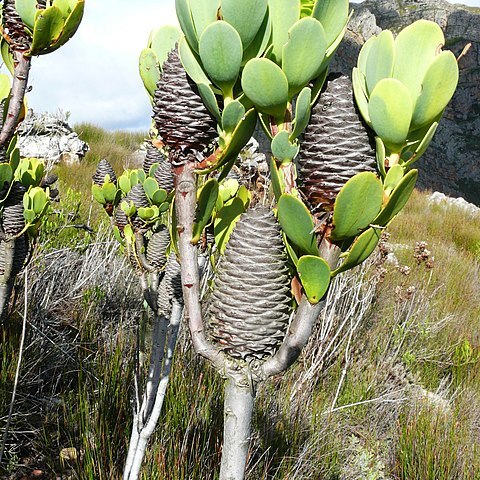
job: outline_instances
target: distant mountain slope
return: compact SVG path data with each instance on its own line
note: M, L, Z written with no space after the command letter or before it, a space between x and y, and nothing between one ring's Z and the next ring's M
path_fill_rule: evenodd
M351 4L354 11L345 40L338 51L337 57L331 71L339 70L349 74L356 60L360 47L366 39L385 28L397 31L416 20L423 18L437 22L445 32L447 47L458 56L468 42L473 45L467 55L460 60L460 81L458 89L442 120L432 145L419 163L421 186L456 196L462 196L470 202L480 205L480 8L475 8L451 4L443 0L370 0L360 4Z

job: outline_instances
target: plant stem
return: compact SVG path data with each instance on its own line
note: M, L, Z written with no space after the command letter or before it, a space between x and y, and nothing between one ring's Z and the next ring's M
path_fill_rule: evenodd
M31 57L26 57L22 51L13 51L14 67L14 73L12 85L7 114L0 133L0 146L7 146L12 138L16 130L26 91L28 82L29 73L31 65Z
M196 352L212 362L219 372L225 369L226 362L224 354L210 343L205 335L200 299L200 290L199 271L197 255L197 247L191 243L196 206L196 185L194 169L193 165L188 164L175 169L176 184L175 195L175 208L177 219L177 228L179 237L178 246L181 268L182 288L193 346Z
M15 254L15 240L8 240L3 242L4 246L4 257L3 261L4 265L4 269L3 274L0 275L0 322L3 321L7 313L10 296L14 281L12 274Z
M224 413L224 435L220 475L219 480L244 480L251 430L251 422L254 403L254 395L251 387L240 385L234 379L228 378L225 384Z

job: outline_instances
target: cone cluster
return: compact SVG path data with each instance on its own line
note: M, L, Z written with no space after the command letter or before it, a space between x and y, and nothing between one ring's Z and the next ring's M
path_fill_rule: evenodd
M300 154L298 158L300 187L313 213L317 213L332 210L337 194L346 182L356 174L365 171L375 171L376 165L375 153L372 144L371 132L361 118L355 106L351 82L348 77L337 74L330 74L326 83L326 87L319 100L312 110L311 121L305 131Z
M211 337L226 353L235 358L247 360L260 359L273 355L284 337L289 320L291 300L289 278L285 252L279 226L270 209L261 206L249 210L240 218L230 238L225 254L218 268L214 290L208 306L209 327Z
M130 191L126 196L124 200L128 202L133 202L136 208L144 208L149 206L149 202L142 185L141 184L137 184L132 187ZM128 219L125 213L120 207L115 210L115 224L121 231L128 223ZM137 228L141 228L144 224L140 217L135 213L131 218L132 225Z
M204 105L195 85L187 75L181 63L177 50L171 51L163 67L162 77L158 83L154 97L153 116L160 138L169 149L169 159L173 166L179 166L189 162L194 162L203 157L203 153L217 136L216 123Z
M156 147L155 147L151 141L147 141L147 152L143 164L143 169L147 176L153 164L158 163L158 167L155 172L154 176L160 188L170 191L174 189L174 179L170 163L163 153Z

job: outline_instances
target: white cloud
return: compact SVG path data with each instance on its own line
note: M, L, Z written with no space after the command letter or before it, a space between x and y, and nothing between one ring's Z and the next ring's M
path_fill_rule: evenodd
M85 17L76 35L64 46L56 52L33 60L30 84L34 87L29 96L29 105L37 111L54 111L58 109L71 112L72 122L91 122L109 129L148 129L150 124L151 107L138 73L138 54L145 47L150 30L166 24L177 24L173 0L86 0ZM480 0L465 0L461 3L480 7Z

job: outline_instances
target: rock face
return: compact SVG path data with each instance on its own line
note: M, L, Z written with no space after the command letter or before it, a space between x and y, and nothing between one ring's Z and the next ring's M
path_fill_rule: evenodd
M475 8L451 4L443 0L370 0L360 4L351 4L354 11L345 40L340 47L330 70L350 75L361 46L368 38L384 29L389 29L396 32L418 19L426 19L434 21L445 31L446 47L458 57L468 42L472 44L468 53L459 60L460 79L458 88L442 119L434 139L426 153L417 164L420 171L419 186L452 195L463 197L470 202L480 206L480 8Z
M75 163L85 156L89 149L88 145L82 141L69 125L67 116L61 113L55 114L35 114L30 110L27 116L18 128L20 153L22 157L33 157L45 159L46 163L56 163L60 161L67 163Z

